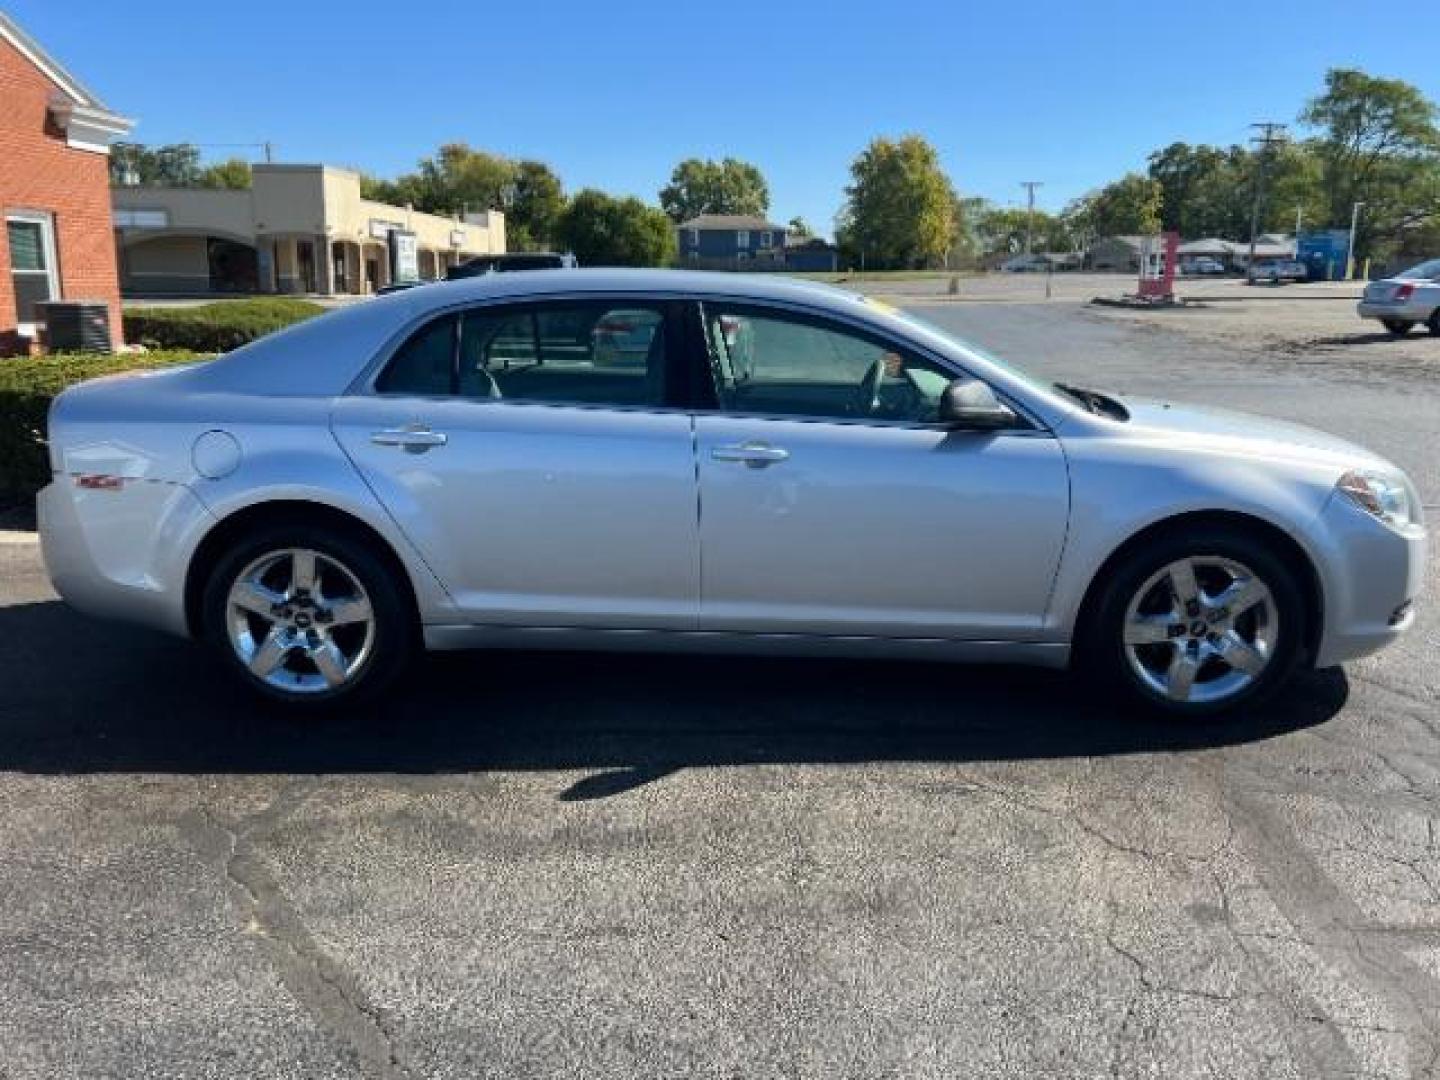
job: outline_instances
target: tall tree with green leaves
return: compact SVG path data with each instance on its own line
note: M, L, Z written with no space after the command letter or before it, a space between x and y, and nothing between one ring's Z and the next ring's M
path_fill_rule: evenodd
M676 224L702 214L718 214L764 216L769 208L769 190L763 175L755 165L728 157L719 162L694 158L681 161L673 170L669 184L659 192L661 207Z
M575 195L558 218L556 232L559 241L586 266L664 266L673 262L678 251L675 225L664 212L633 197L616 198L595 189L584 189Z
M933 146L916 134L897 139L875 138L851 165L851 179L836 235L849 260L874 269L904 269L942 265L954 240L956 196Z
M1158 181L1136 173L1128 174L1098 190L1081 197L1066 211L1092 237L1153 234L1160 231L1163 190Z
M213 189L248 190L252 184L252 169L248 162L239 158L230 158L225 161L209 165L202 169L198 178L198 186Z
M529 160L515 162L514 177L509 200L505 205L507 245L514 250L541 250L554 246L556 225L565 207L565 196L560 178L545 163Z
M499 210L506 214L508 247L518 250L535 249L553 245L558 218L566 203L561 180L547 164L532 160L514 160L457 142L442 145L434 156L421 159L415 171L388 181L362 175L362 194L368 198L438 214L458 214L466 211Z
M186 143L165 145L153 147L138 143L119 142L112 145L109 157L109 168L112 185L119 186L189 187L198 186L201 174L199 147Z
M1348 223L1355 202L1364 202L1356 252L1367 254L1378 236L1397 244L1401 231L1419 225L1436 215L1437 153L1440 149L1436 106L1409 82L1372 76L1356 69L1339 68L1328 71L1324 92L1309 102L1298 119L1319 133L1313 145L1319 159L1323 188L1331 223Z

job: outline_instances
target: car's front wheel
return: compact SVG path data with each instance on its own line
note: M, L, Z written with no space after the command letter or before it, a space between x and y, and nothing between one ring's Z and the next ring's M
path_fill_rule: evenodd
M1437 307L1432 313L1427 322L1427 328L1432 335L1440 336L1440 307Z
M1409 333L1414 324L1406 320L1398 320L1389 319L1382 320L1382 324L1389 333L1395 336L1403 336Z
M219 559L209 577L203 598L204 634L225 665L247 686L266 697L302 709L328 708L371 699L401 674L416 640L407 600L396 581L396 574L370 545L343 532L313 527L265 528L236 544Z
M1200 717L1261 701L1292 675L1302 657L1307 612L1295 573L1270 545L1242 530L1209 528L1163 536L1117 567L1104 588L1076 655L1107 683L1122 690L1132 700L1173 715Z

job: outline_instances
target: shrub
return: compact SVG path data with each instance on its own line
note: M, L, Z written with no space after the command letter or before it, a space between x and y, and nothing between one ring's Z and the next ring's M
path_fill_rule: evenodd
M222 301L189 307L129 308L123 317L125 339L155 349L179 349L203 352L222 352L237 348L266 334L322 313L326 309L309 301L278 297Z
M141 354L101 355L54 355L0 361L0 505L30 500L49 480L50 474L45 441L46 421L51 401L66 387L94 377L132 370L165 366L206 358L191 352L170 351Z

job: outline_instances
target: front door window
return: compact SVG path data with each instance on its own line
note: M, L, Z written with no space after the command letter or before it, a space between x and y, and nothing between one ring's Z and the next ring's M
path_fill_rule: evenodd
M56 264L53 219L47 214L12 213L6 220L13 288L17 306L18 321L22 329L30 330L36 321L36 304L61 298Z
M705 305L706 335L721 409L729 413L842 420L877 420L916 423L934 423L943 391L954 376L933 363L890 344L837 325L784 314L717 305Z

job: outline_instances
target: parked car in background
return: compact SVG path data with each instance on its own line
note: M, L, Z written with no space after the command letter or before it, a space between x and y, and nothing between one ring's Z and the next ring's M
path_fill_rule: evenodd
M397 678L419 647L653 648L1021 662L1076 669L1151 706L1191 718L1257 702L1303 666L1327 667L1383 649L1411 626L1426 565L1426 538L1417 491L1398 468L1370 451L1316 431L1221 410L1043 382L909 315L839 289L771 277L596 269L564 275L497 274L330 311L207 363L80 384L56 397L47 426L53 478L38 500L45 563L58 592L78 609L206 641L236 679L275 702L301 709L366 699ZM966 684L932 669L915 678L960 701Z
M1186 275L1222 275L1226 273L1226 267L1222 262L1212 256L1197 256L1181 259L1179 263L1180 273Z
M546 252L524 252L478 256L449 269L446 275L446 280L455 280L493 273L543 269L573 269L578 267L578 261L573 254Z
M1406 334L1417 324L1425 324L1432 334L1440 335L1440 259L1424 262L1391 278L1372 282L1367 285L1357 309L1360 317L1379 320L1388 332L1398 336Z
M1000 265L1002 272L1016 273L1025 272L1044 272L1050 269L1050 262L1044 255L1036 254L1014 256Z
M1265 282L1276 284L1282 281L1307 281L1310 273L1305 263L1292 259L1266 259L1257 261L1247 272L1247 279L1250 283Z

